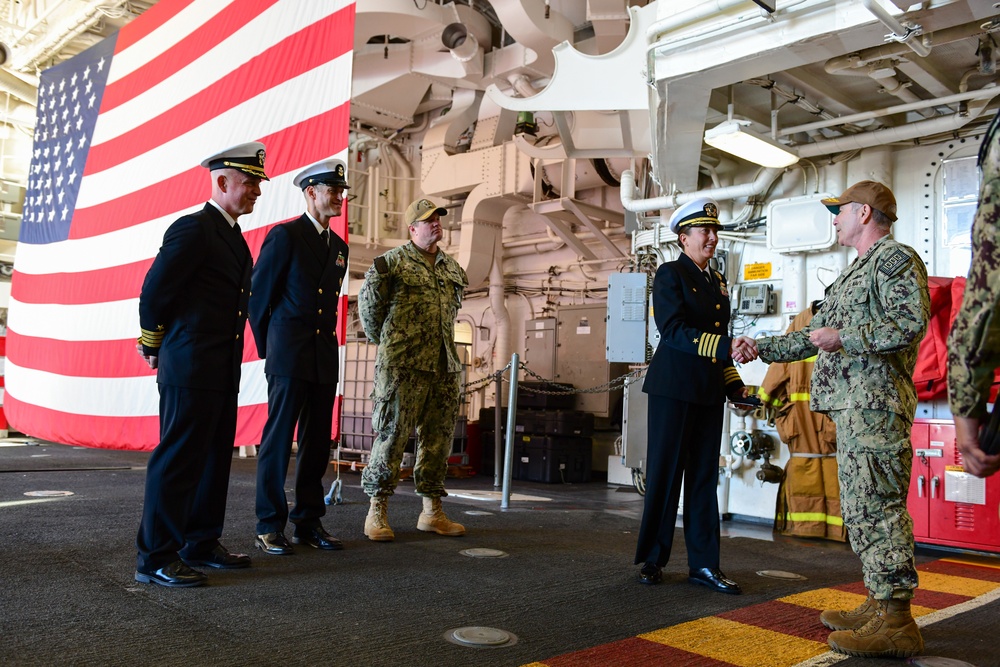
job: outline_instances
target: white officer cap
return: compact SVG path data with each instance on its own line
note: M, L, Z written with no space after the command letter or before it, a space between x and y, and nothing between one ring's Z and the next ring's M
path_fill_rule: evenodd
M259 142L250 142L231 147L208 157L201 161L201 166L213 170L225 168L233 168L249 175L257 177L263 180L269 180L264 171L265 153L265 145Z
M346 178L346 165L342 160L330 158L308 166L296 175L293 180L293 185L304 189L310 185L323 184L333 187L349 188Z
M721 228L722 226L718 218L718 205L716 201L706 197L701 197L688 202L677 208L671 216L669 223L671 231L676 234L684 228L692 226L713 226Z

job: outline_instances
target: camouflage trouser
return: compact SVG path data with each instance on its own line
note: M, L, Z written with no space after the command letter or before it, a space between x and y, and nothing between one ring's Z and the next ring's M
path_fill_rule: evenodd
M910 441L911 422L899 414L875 410L850 409L828 412L836 424L842 515L852 548L862 561L865 586L876 599L911 599L918 582L914 558L913 522L906 505L911 473L912 451Z
M405 447L415 426L417 431L417 444L414 477L416 493L421 496L440 497L447 495L444 486L447 469L447 460L451 452L456 421L459 413L460 373L439 373L418 371L400 367L376 367L373 400L372 426L376 435L368 464L362 473L362 485L368 496L388 496L393 494L399 478L399 471Z

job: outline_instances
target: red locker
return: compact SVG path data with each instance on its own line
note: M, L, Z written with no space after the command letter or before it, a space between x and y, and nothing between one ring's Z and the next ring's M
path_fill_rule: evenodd
M914 535L917 542L929 536L929 488L931 473L929 457L920 455L928 450L928 442L929 428L927 424L916 421L913 425L911 436L911 441L914 452L909 493L907 502L908 510L914 522Z
M914 455L908 507L914 520L914 533L917 542L960 548L1000 552L1000 476L996 475L984 480L962 472L961 457L956 448L954 426L952 422L939 420L917 420L914 425L912 440Z

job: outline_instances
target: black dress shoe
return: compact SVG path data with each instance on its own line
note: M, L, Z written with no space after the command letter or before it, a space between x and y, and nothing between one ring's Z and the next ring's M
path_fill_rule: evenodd
M707 586L719 592L735 595L738 595L742 593L740 586L734 581L729 578L717 568L701 568L696 570L692 569L689 573L689 581L701 585Z
M223 546L219 544L212 551L205 555L198 557L189 557L183 558L184 563L193 567L211 567L221 569L239 569L251 567L251 560L249 556L244 554L231 553Z
M179 559L152 572L144 572L137 569L135 573L135 580L142 583L152 583L167 587L194 587L204 585L207 581L207 576L192 569Z
M293 544L305 544L317 549L328 550L339 550L343 549L343 545L341 541L327 532L322 526L308 528L302 527L296 527L292 539Z
M289 555L294 553L294 549L281 531L256 535L255 545L267 554L276 555Z
M639 577L640 583L651 585L659 584L662 580L662 568L652 563L646 562L640 570Z

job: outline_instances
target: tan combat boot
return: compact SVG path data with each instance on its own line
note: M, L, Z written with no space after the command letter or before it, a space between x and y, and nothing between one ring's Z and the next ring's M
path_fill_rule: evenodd
M394 534L387 521L387 504L388 498L376 496L371 498L369 512L366 518L364 528L364 533L371 541L394 541Z
M423 510L419 517L417 527L420 531L434 532L440 535L453 536L460 536L465 534L464 526L450 520L443 511L440 498L423 497Z
M836 631L830 634L827 642L834 651L858 657L893 657L904 658L919 654L923 649L923 641L919 628L911 615L909 600L889 599L891 600L874 600L874 614L864 626L853 630Z
M819 617L823 625L833 631L850 630L862 627L875 614L875 601L870 591L865 601L855 609L849 611L839 610L824 610Z

